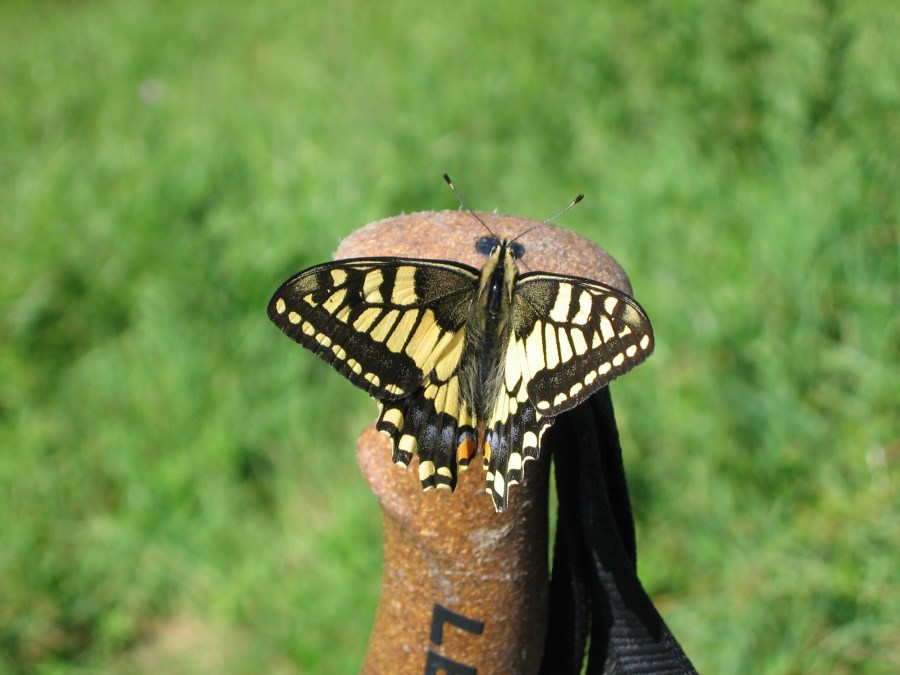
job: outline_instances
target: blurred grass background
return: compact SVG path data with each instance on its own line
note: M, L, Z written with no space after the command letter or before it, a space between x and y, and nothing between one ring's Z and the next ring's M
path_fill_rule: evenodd
M544 218L582 190L588 197L562 223L603 245L623 263L657 330L657 354L613 387L638 522L641 578L700 671L712 673L884 673L900 671L898 352L898 212L900 137L900 11L893 1L838 0L602 3L498 2L154 2L85 0L77 2L5 2L0 15L0 673L351 673L359 668L372 622L380 580L380 521L351 451L358 431L375 416L374 404L280 334L265 318L266 299L287 275L330 256L341 237L370 221L402 212L457 207L439 175L448 170L474 207Z

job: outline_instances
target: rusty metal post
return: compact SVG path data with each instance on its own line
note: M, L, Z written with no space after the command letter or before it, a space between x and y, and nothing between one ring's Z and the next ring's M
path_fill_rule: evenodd
M358 464L381 505L384 534L384 563L381 598L363 669L365 673L536 673L540 665L546 631L548 580L548 491L549 459L546 454L526 466L526 484L511 488L509 510L498 515L484 489L484 474L477 457L468 470L461 472L455 492L422 492L415 466L404 473L390 462L390 441L371 426L358 439ZM335 257L391 256L456 260L479 268L485 261L475 250L474 241L488 233L471 215L463 211L422 212L378 221L354 233L340 245ZM521 240L527 250L522 262L532 270L544 270L591 278L630 292L628 280L620 266L602 249L573 233L551 226L545 226ZM536 225L536 221L492 213L479 214L498 237L513 237Z

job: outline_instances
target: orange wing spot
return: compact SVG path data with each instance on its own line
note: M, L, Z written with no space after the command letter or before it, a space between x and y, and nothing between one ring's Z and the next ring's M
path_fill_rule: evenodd
M483 446L483 453L485 461L488 462L490 461L492 449L490 444L486 439Z
M456 451L457 463L460 465L467 466L474 455L476 451L476 447L474 439L470 437L466 437L458 446Z

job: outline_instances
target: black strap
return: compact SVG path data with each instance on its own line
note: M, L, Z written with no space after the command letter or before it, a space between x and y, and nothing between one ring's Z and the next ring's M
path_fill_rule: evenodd
M590 635L586 673L697 673L655 608L637 578L634 524L611 397L607 386L578 408L560 417L545 438L545 446L551 448L555 465L559 508L550 591L547 641L541 669L542 675L580 675Z

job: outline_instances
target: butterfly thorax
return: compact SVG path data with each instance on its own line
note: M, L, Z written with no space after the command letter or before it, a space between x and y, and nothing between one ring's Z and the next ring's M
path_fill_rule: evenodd
M509 341L511 330L510 314L514 284L518 275L514 252L506 240L495 242L488 261L481 270L477 299L472 304L467 325L466 344L460 365L461 389L475 414L474 418L482 423L489 418L501 390L503 377L503 358Z

